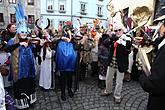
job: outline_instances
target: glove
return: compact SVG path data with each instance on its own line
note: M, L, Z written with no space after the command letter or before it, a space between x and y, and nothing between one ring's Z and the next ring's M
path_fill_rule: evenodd
M28 43L26 42L20 42L19 44L22 46L27 47L28 45Z

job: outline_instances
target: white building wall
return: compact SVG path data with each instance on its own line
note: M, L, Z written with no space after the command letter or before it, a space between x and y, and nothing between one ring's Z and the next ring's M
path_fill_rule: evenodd
M58 27L59 21L72 21L74 25L74 27L79 27L79 24L77 19L80 19L82 23L83 24L89 22L87 23L92 23L94 18L98 18L97 17L102 21L101 25L104 25L105 28L107 21L107 16L108 10L107 12L106 5L108 4L108 0L101 0L103 1L97 0L63 0L63 1L66 1L66 7L65 5L66 11L65 13L59 13L59 1L62 1L62 0L58 0L54 0L54 7L53 12L48 12L46 9L46 5L48 0L42 0L41 5L41 16L45 17L43 18L48 18L52 20L53 22L54 27L57 29ZM86 15L82 15L80 12L80 2L85 2L87 5L87 13ZM98 17L97 14L97 5L102 5L102 9L103 15L102 17Z

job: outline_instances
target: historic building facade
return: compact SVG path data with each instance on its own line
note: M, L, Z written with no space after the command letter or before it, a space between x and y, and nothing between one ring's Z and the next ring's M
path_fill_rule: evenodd
M106 27L107 25L107 13L108 13L106 5L107 5L109 0L42 0L40 10L41 8L41 17L45 18L49 18L51 21L51 25L52 25L57 29L59 24L61 23L62 25L64 22L65 21L72 21L74 25L74 27L79 27L79 20L81 24L87 23L92 26L92 22L94 18L99 18L101 21L101 26Z
M8 23L14 23L16 22L15 17L15 8L14 8L16 4L19 1L17 0L0 0L0 29L5 29ZM22 4L23 5L25 14L27 19L28 25L30 28L34 28L35 19L39 17L40 15L40 0L20 0L20 1Z

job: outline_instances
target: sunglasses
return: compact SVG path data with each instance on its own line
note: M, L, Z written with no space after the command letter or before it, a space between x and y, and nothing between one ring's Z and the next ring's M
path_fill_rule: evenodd
M119 30L114 30L114 32L117 32L123 30L121 29L117 29Z

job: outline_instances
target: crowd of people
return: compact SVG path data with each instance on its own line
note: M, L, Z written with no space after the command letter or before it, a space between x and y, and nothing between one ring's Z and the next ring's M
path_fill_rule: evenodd
M17 24L9 24L6 28L6 30L1 33L0 40L0 89L1 87L0 96L0 109L5 110L25 109L30 107L37 100L36 95L36 85L38 85L44 90L55 89L54 79L55 81L55 75L60 75L61 100L66 101L66 94L65 89L67 88L69 97L73 97L75 92L79 90L79 81L83 81L89 73L88 74L89 64L91 67L91 76L98 78L98 87L104 91L99 95L106 96L113 94L114 100L118 105L121 102L123 81L127 81L134 80L139 81L145 91L149 92L149 99L147 109L152 110L161 109L164 103L163 101L164 97L164 67L164 41L165 23L162 23L159 32L159 37L153 43L151 37L146 36L146 33L154 34L152 30L146 30L141 28L128 32L122 23L117 23L110 28L105 29L100 26L100 20L97 18L93 20L93 25L91 28L86 24L82 24L78 30L74 29L72 22L67 21L63 26L60 24L58 29L50 28L50 20L48 19L48 24L45 28L38 26L37 21L36 22L36 29L28 30L26 24L24 24L24 17L17 16L18 10L16 12L17 19ZM146 66L140 63L138 55L138 47L146 48L146 52L150 64L152 64L151 69L151 75L143 74ZM115 88L113 93L113 80L115 80ZM38 74L39 79L36 78ZM74 83L73 80L73 75L74 77Z

